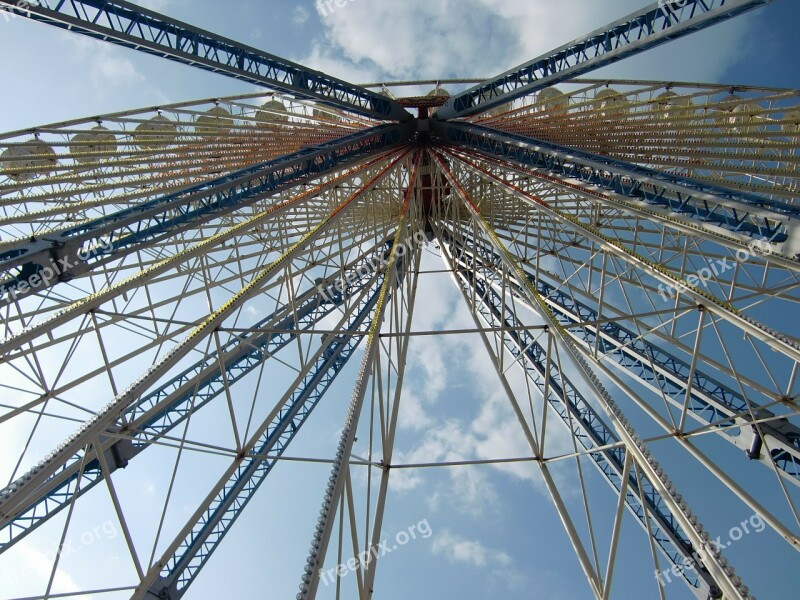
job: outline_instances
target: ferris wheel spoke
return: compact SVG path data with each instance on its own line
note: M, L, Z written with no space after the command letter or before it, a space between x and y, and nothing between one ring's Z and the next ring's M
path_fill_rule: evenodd
M619 510L625 505L655 542L670 564L696 563L689 541L650 482L643 476L636 478L631 458L613 431L585 399L561 369L561 360L552 360L553 336L549 331L545 345L520 326L517 310L504 299L513 297L512 291L495 290L484 277L498 278L497 269L474 260L473 250L467 246L468 240L451 244L448 240L449 235L440 230L440 239L447 250L447 262L455 268L463 295L474 307L472 313L478 324L482 318L489 326L507 327L508 335L501 336L501 345L513 356L537 390L571 432L573 441L587 451L606 446L615 447L588 453L593 462L620 495ZM700 598L706 598L715 583L703 569L698 568L684 574L685 581ZM609 552L603 591L598 597L609 598L620 518L618 513L614 530L615 539ZM540 451L544 453L546 418L543 407ZM494 361L503 372L502 357L495 354ZM592 535L592 546L597 564L597 549ZM506 286L508 273L499 275ZM586 495L586 489L582 482L582 491Z
M657 464L647 448L635 433L632 427L590 367L588 362L527 277L518 260L502 244L479 212L475 200L471 199L453 176L443 158L437 155L436 160L458 197L459 206L463 208L470 227L499 255L502 265L512 273L529 303L553 330L559 342L566 349L567 355L577 368L577 372L595 396L596 400L603 405L621 439L639 467L658 491L704 563L710 575L724 594L740 598L744 597L746 589L717 548L711 548L701 535L704 530L690 510L676 500L674 488L664 472ZM591 581L591 568L585 556L582 560L584 571ZM596 596L602 591L598 581L594 576L594 587Z
M127 2L106 3L100 7L90 1L75 0L59 3L52 8L45 2L37 0L25 5L22 14L30 19L186 64L306 98L315 98L328 105L376 119L391 120L408 120L412 117L399 103L382 95L255 49ZM8 5L13 11L18 7L13 0L3 0L0 5Z
M214 328L232 317L236 319L243 305L268 281L283 271L284 267L326 235L336 234L335 224L343 219L354 204L364 199L365 192L385 179L397 167L403 156L390 163L360 189L339 205L335 211L314 229L310 231L236 294L197 325L190 334L173 347L141 377L97 414L55 452L6 489L0 497L0 507L6 513L32 490L39 487L84 446L87 439L93 438L112 427L115 421L143 392L191 353L193 349L212 333Z
M579 39L469 89L450 99L438 116L442 119L452 119L480 113L563 81L589 72L677 38L682 37L753 9L767 3L763 0L705 0L687 0L678 5L653 3Z
M326 487L322 508L304 570L298 598L315 598L321 580L338 579L341 575L335 568L324 572L326 556L339 510L339 560L341 559L346 513L349 517L349 530L354 559L357 564L359 598L371 597L377 557L373 555L375 539L380 539L388 482L387 468L383 470L374 510L371 505L371 495L367 492L366 527L363 535L364 549L361 553L354 506L354 493L350 475L351 466L358 458L353 455L353 446L361 417L367 405L380 412L379 431L373 433L375 414L371 415L370 424L361 428L369 430L371 464L377 464L372 460L373 439L379 440L382 465L388 465L392 455L408 342L407 335L382 337L382 331L408 333L413 318L420 258L420 248L414 235L421 233L418 210L417 181L423 151L416 151L398 217L398 225L375 310L370 316L369 334L355 387L345 420L331 474ZM374 513L371 531L370 512ZM368 476L371 483L371 469Z
M372 598L378 567L378 558L375 554L382 537L398 421L401 397L410 342L409 335L414 317L422 252L420 244L424 223L420 208L422 204L420 194L420 166L424 152L418 151L415 156L399 217L399 225L394 238L393 253L389 255L389 281L385 289L383 322L373 319L373 334L379 331L380 349L375 361L371 390L366 394L370 396L370 415L368 460L374 465L377 461L374 456L380 454L380 476L375 497L372 501L373 469L367 471L366 526L363 532L363 547L359 543L359 534L354 504L356 498L349 468L341 503L347 502L353 557L357 562L357 578L359 597ZM323 553L319 563L318 574L322 576ZM343 532L344 514L340 513L340 526ZM310 584L309 578L304 577L303 584ZM341 563L341 556L336 559Z
M399 269L390 272L399 291L401 285L409 295L401 300L393 296L390 288L381 296L387 311L393 311L386 319L384 329L390 337L388 343L375 339L380 348L376 351L380 356L363 376L371 381L365 395L370 396L371 411L379 411L379 421L373 426L380 431L370 432L370 457L375 452L382 455L380 463L371 458L369 466L380 471L377 496L373 501L370 493L366 492L366 526L360 536L355 504L357 495L350 476L353 465L360 464L360 459L347 450L340 457L338 453L323 501L332 529L336 520L336 509L339 505L339 553L336 562L350 555L356 562L358 593L359 597L371 597L378 566L377 550L382 536L384 514L388 495L389 477L388 469L393 451L404 371L404 361L408 348L408 337L402 334L410 330L416 286L419 253L415 252L411 257L393 260ZM325 570L325 556L332 532L326 538L320 522L312 542L312 546L300 587L302 597L313 597L321 579L327 584L340 577L335 568ZM413 270L409 276L402 273L403 264L407 261ZM334 491L337 478L341 478L341 492L337 495ZM351 545L352 551L342 550L343 542ZM370 483L373 476L370 468L368 476ZM355 410L348 411L348 421ZM378 420L378 415L372 414L371 419ZM373 332L378 321L373 320ZM357 386L354 397L359 398ZM364 400L362 410L368 405ZM373 449L373 440L378 447ZM390 335L395 331L401 335Z
M284 228L293 228L296 236L311 227L314 221L324 216L327 205L325 201L315 200L317 196L349 180L373 165L372 161L360 167L346 172L285 201L274 204L232 226L221 225L218 231L212 230L197 243L187 238L182 247L176 244L176 240L171 240L163 246L168 252L166 258L152 243L146 248L147 255L154 254L153 258L146 261L140 252L133 253L130 260L117 263L113 272L116 277L124 280L117 283L107 282L102 290L92 289L83 300L51 303L47 308L38 302L29 313L20 313L19 319L23 328L28 328L26 321L35 315L40 318L50 312L59 312L58 320L48 320L51 327L69 320L74 313L98 309L103 303L126 297L138 288L161 279L175 277L172 273L177 269L178 273L191 271L191 262L202 256L215 256L207 253L222 250L230 240L235 240L234 251L239 255L245 255L252 250L255 255L262 253L262 243ZM6 319L6 329L12 329L15 321ZM246 274L241 266L237 271L243 278ZM221 259L222 264L229 260L228 255ZM276 250L287 245L273 245ZM126 299L127 307L131 299ZM132 274L125 277L126 271ZM288 214L291 218L284 219Z
M28 240L0 244L0 267L6 274L1 290L6 294L53 285L55 281L69 279L76 273L91 269L93 264L121 249L134 247L241 208L266 193L273 193L280 187L296 183L299 178L345 166L371 150L380 149L401 142L403 129L393 126L384 126L339 139L332 143L243 170L236 174L188 189L112 215L60 231L55 231L38 240ZM49 273L47 277L42 277L45 270Z
M102 454L109 455L110 473L125 466L141 452L163 438L232 385L262 365L296 340L299 332L313 332L323 320L344 305L351 305L350 296L357 297L356 291L348 290L346 297L332 287L341 274L321 282L252 327L253 334L234 336L221 350L209 352L205 358L174 376L171 380L140 398L88 451L91 468L85 473L79 494L85 493L108 475L95 467ZM78 483L77 464L84 459L76 457L62 467L61 471L26 500L26 505L18 509L13 520L0 519L0 528L7 530L0 552L5 551L63 508ZM351 287L370 285L375 272L374 256L371 252L344 268L347 273L355 273L349 279ZM333 290L322 295L321 289ZM307 360L300 364L313 364Z
M329 387L347 363L361 340L360 336L341 337L330 333L310 358L309 363L249 440L208 497L207 503L200 506L162 556L141 582L133 596L137 598L160 597L167 589L172 597L179 598L183 595L236 519L275 465ZM344 330L357 329L369 320L375 310L383 280L382 276L370 278L359 290L355 285L351 293L358 298L345 313L337 327Z
M445 123L438 125L438 134L445 140L461 148L469 148L486 155L496 157L582 181L633 198L675 209L691 207L691 211L704 219L737 231L765 237L773 241L782 242L788 238L781 217L800 214L800 208L762 196L727 189L720 186L697 181L681 176L658 171L528 137L519 136L476 125Z

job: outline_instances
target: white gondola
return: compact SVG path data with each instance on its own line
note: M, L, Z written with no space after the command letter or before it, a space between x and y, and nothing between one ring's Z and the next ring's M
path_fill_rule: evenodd
M50 174L59 161L52 146L37 138L34 138L25 142L10 146L0 154L0 173L15 182L29 181Z

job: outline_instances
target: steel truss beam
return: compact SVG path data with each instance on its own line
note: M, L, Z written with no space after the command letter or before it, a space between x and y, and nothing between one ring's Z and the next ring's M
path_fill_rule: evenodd
M412 117L398 102L376 92L351 84L213 33L189 25L127 1L83 0L34 0L22 3L15 0L0 0L8 9L34 20L122 46L273 89L380 120L408 121Z
M482 235L500 257L500 264L494 266L504 268L514 275L527 301L551 329L557 341L565 348L579 375L609 416L618 435L643 475L650 480L689 539L704 565L724 596L744 600L749 592L722 555L720 550L710 545L703 535L707 533L689 508L679 500L676 490L647 447L637 434L622 411L610 395L566 330L558 321L539 293L530 283L518 260L501 242L492 228L480 213L477 206L451 172L446 161L441 154L436 153L434 157L457 199L457 206L464 209L468 216L468 225L475 235ZM567 529L584 571L596 596L601 598L600 582L572 525ZM563 510L559 509L562 522L568 523Z
M691 543L658 492L647 478L638 476L635 464L626 470L626 450L618 437L560 368L558 361L548 360L546 348L522 325L508 301L491 284L498 278L492 262L486 262L496 257L491 253L476 261L472 255L473 250L483 254L488 249L465 236L462 241L455 240L446 229L438 232L447 247L448 261L452 263L455 275L466 296L473 299L475 311L490 327L499 323L505 334L494 334L518 362L525 373L585 450L601 449L588 454L600 472L618 494L624 489L626 505L645 531L649 533L670 563L676 565L692 564L695 568L691 570L681 569L685 581L700 600L707 600L712 589L718 592L716 584L695 557Z
M269 195L291 188L307 177L325 175L352 165L370 155L395 146L409 139L410 128L399 125L384 125L359 132L209 181L67 228L48 232L34 238L0 243L0 295L26 295L73 278L126 253L134 252L156 241L245 207Z
M738 391L718 381L698 366L694 367L668 350L657 345L577 298L575 294L561 291L562 285L554 275L549 282L529 272L531 266L523 265L527 278L552 310L555 316L575 340L587 348L597 350L615 361L619 367L660 393L673 405L682 409L686 401L687 383L691 380L689 401L686 405L689 414L701 424L717 426L723 438L748 452L748 458L758 460L768 468L774 463L781 473L794 484L800 485L800 428L788 421L781 421L773 412L758 405ZM759 419L759 431L753 435L770 448L770 453L751 453L752 440L730 435L727 429L736 422L745 428L755 419ZM500 256L489 247L471 240L488 264L499 264ZM525 302L523 291L512 286L512 290Z
M233 315L269 281L325 234L346 215L350 212L367 191L384 179L395 169L407 153L403 153L384 167L361 188L340 204L318 225L309 231L277 259L263 269L228 301L197 324L188 335L181 340L158 360L148 371L118 395L53 452L6 488L0 491L0 511L7 515L15 510L28 496L61 470L65 464L110 431L123 414L138 401L147 390L191 352L202 340L211 335L229 317Z
M184 595L192 582L282 455L362 341L362 336L345 336L329 335L317 353L314 364L300 374L285 397L249 445L247 455L237 459L229 469L222 485L212 500L199 508L181 534L158 562L134 597L152 598L176 600ZM346 330L358 329L374 315L385 277L381 275L360 284L354 281L349 292L361 297L343 325ZM150 580L157 574L157 580L151 584Z
M662 172L611 158L528 137L503 132L484 126L460 123L438 123L434 129L442 141L492 157L496 157L562 177L578 180L585 184L612 191L619 195L639 200L741 233L765 238L775 243L785 242L789 237L784 223L789 217L800 218L800 207L788 204L750 193L727 189L716 185Z
M750 251L748 245L743 241L693 222L689 219L679 218L662 209L645 207L642 203L632 202L616 194L601 192L593 186L582 185L561 177L549 175L473 152L464 152L458 151L453 153L462 159L479 158L486 167L496 167L519 178L534 179L538 186L548 186L548 193L558 198L563 197L563 193L571 194L601 206L606 210L620 210L620 216L628 216L654 223L676 235L687 235L693 237L699 237L725 248L733 250ZM762 260L778 268L794 271L800 270L800 260L774 252L761 256ZM542 194L540 188L530 190L538 195Z
M616 319L609 320L607 315L596 320L583 321L581 317L599 313L574 297L556 290L563 284L555 275L547 274L548 283L525 271L526 280L539 292L542 299L565 330L585 350L584 355L598 364L608 375L611 371L596 357L593 343L600 343L605 355L617 362L616 366L627 371L682 410L688 386L691 392L686 407L688 414L702 423L724 428L735 422L753 429L753 437L746 439L742 436L734 438L720 431L723 438L743 449L749 458L756 459L769 468L774 464L780 473L793 483L799 484L795 475L800 455L796 425L776 417L772 413L717 382L696 366L691 377L685 374L691 367L668 352L631 334L632 338L627 338L632 347L630 351L607 332L616 330ZM798 547L797 537L786 527L732 481L728 480L724 483L747 504L761 515L769 525L794 548ZM471 245L476 248L479 259L496 268L501 258L491 247L468 236ZM504 292L513 294L517 300L533 309L530 299L526 298L522 287L517 284L502 288ZM685 437L677 437L701 463L708 460L696 451ZM676 430L664 421L662 425L668 434L674 435ZM749 407L740 412L735 408L738 403L749 403ZM719 415L718 421L710 422L712 411ZM647 410L654 411L643 399L640 403ZM593 323L601 323L599 341L597 337L597 326ZM582 292L569 285L570 293ZM760 449L769 447L769 455ZM753 423L753 415L757 415L758 422ZM621 326L620 331L631 332ZM642 397L635 395L637 402ZM760 448L754 453L753 447Z
M711 26L766 4L772 0L662 0L528 62L453 97L437 112L437 119L446 120L478 114L534 92L616 62L638 53Z
M0 513L0 555L67 506L77 492L78 498L104 480L104 474L97 456L100 451L104 453L110 474L125 466L144 450L165 437L188 418L225 391L225 381L229 386L242 379L296 339L299 332L312 330L314 326L336 310L343 300L343 293L333 288L334 280L330 279L296 298L293 304L284 306L251 327L254 333L243 333L221 346L221 354L214 351L143 397L127 410L113 427L85 452L76 455L10 514ZM376 259L370 255L352 265L347 271L354 274L344 292L347 296L357 296L375 275ZM271 333L262 333L261 329L269 329Z
M380 369L380 357L398 342L403 348L398 356L389 358L389 362L397 364L395 401L390 432L382 440L384 448L393 446L399 398L408 343L395 339L385 348L380 338L381 327L386 317L387 309L393 297L399 297L397 290L403 282L405 264L415 271L419 270L420 248L416 246L401 248L401 239L411 239L415 224L418 176L423 152L417 150L399 218L392 252L389 257L386 276L380 291L378 303L371 320L363 357L342 429L331 473L325 491L322 508L314 533L310 552L302 575L298 600L316 599L321 576L339 505L344 506L344 491L349 482L349 463L361 415L371 383L382 388L382 383L374 383L375 371ZM376 564L362 564L361 559L357 559L360 568L367 572L357 572L360 597L371 599ZM379 490L373 533L373 542L380 537L389 474L385 472ZM417 274L413 273L409 279L412 287L405 317L407 332L413 319L413 304L416 294ZM356 551L357 535L353 529L354 551ZM364 578L370 586L364 590ZM351 528L355 526L351 512ZM399 315L393 314L393 319L398 321ZM392 455L389 449L386 461Z

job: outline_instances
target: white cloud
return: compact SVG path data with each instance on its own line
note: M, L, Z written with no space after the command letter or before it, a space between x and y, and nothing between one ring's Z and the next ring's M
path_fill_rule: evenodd
M72 34L64 34L65 38L75 49L73 59L88 68L92 85L95 93L101 92L107 94L117 91L123 92L140 86L146 82L146 77L138 71L133 62L126 55L127 51L108 44L103 44L89 38Z
M431 424L431 420L426 412L422 401L410 388L410 386L404 386L402 394L400 406L401 406L398 416L398 426L402 429L409 429L419 431L425 428Z
M310 17L310 12L305 7L301 5L297 5L293 10L292 15L292 22L298 25L302 25L306 23Z
M171 0L132 0L132 3L137 4L145 8L158 12L166 12L171 4Z
M500 566L509 566L512 562L511 557L505 552L488 548L479 541L467 539L445 530L436 534L432 548L434 554L445 556L451 562L464 564L475 567Z
M20 542L19 547L20 558L25 562L20 567L20 573L24 572L29 577L44 583L50 580L54 557L44 554L26 542ZM73 577L62 568L58 568L53 583L53 593L78 593L81 589ZM79 595L74 595L75 600L91 600L91 596Z
M590 0L572 0L567 19L564 10L554 10L552 0L407 0L403 2L382 2L378 0L352 1L334 10L323 10L317 5L328 44L315 44L304 62L351 81L461 77L488 77L520 64L641 8L641 0L618 0L611 5ZM642 79L653 78L667 80L717 80L739 55L742 40L749 26L745 17L669 45L669 49L658 49L604 70L603 75L625 76ZM714 53L708 50L712 38Z

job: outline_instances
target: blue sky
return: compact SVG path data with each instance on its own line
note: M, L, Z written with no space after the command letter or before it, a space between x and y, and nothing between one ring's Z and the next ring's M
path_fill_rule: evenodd
M311 2L272 1L153 0L142 5L355 82L486 76L499 72L641 7L643 0L460 0L355 0L323 17ZM412 542L380 563L381 598L436 597L475 600L501 594L506 598L588 599L588 589L537 475L521 467L483 467L403 475L396 478L384 528L389 536L425 519L434 535ZM80 37L17 18L10 21L0 18L0 56L5 57L0 131L12 130L64 119L185 100L251 92L252 86ZM523 442L508 434L513 415L489 377L479 339L447 339L442 346L418 337L413 343L409 361L410 373L398 441L399 458L407 462L527 455ZM188 598L242 597L293 598L312 531L328 467L311 465L276 471L199 578ZM777 0L770 7L596 73L606 77L800 87L798 24L800 4L792 0ZM767 574L799 566L772 535L764 532L731 547L729 554L738 568L744 558L752 562L743 568L762 598L791 597L793 583ZM355 366L351 364L315 415L315 425L298 438L294 455L329 456L334 448L343 405L349 400ZM746 507L732 503L720 508L706 489L696 489L697 471L683 457L673 457L675 478L711 529L721 533L751 516ZM414 324L419 329L470 327L471 321L448 277L428 276L424 292L431 301ZM131 492L141 497L140 518L155 510L169 480L158 468L162 455L155 451L125 473ZM66 566L77 589L84 588L78 571L90 563L104 565L109 582L129 572L120 537L88 546ZM636 564L650 550L638 528L627 522L623 560ZM620 585L656 594L650 571L633 568L620 573ZM14 558L40 564L46 529ZM768 569L743 548L758 543L766 556L783 556ZM8 583L0 566L0 597L28 590L25 582ZM556 473L566 484L570 506L577 507L580 499L568 473ZM91 529L106 506L99 513L78 515L77 531ZM597 514L613 514L613 497L598 500ZM426 265L436 267L433 257L426 256ZM333 597L329 588L319 598Z
M638 8L641 0L569 0L559 3L556 11L551 2L522 0L411 1L356 0L322 18L310 2L257 2L249 0L225 3L202 0L152 0L143 4L273 53L305 63L352 81L422 78L481 77L500 72ZM0 130L6 131L79 116L178 101L253 91L249 85L89 40L17 18L10 22L0 18L0 47L3 53L5 90ZM736 83L797 87L798 74L793 60L800 48L794 28L800 9L792 0L778 0L769 7L599 72L598 76Z

